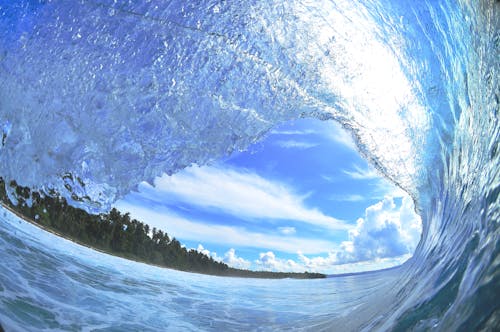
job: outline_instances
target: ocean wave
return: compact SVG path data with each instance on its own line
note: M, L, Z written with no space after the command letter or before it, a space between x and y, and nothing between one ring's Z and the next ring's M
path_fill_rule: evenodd
M423 221L423 237L412 259L403 266L396 287L387 296L393 303L384 307L360 304L349 316L351 328L470 330L493 328L499 324L499 309L494 297L500 293L498 268L499 172L499 78L500 18L498 1L370 1L360 5L347 1L265 1L217 2L151 1L92 1L77 2L0 1L0 123L3 135L0 150L0 175L49 194L56 190L74 204L93 212L102 211L139 184L165 172L171 174L193 163L203 164L249 146L281 122L306 116L337 121L351 132L361 153L389 179L412 195ZM338 317L317 323L326 328L338 321Z

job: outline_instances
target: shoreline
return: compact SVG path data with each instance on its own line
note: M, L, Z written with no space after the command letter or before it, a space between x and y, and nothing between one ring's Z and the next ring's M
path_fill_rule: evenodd
M99 248L94 247L74 239L68 236L61 234L54 230L46 226L37 223L33 220L21 214L5 204L2 200L0 202L1 207L10 212L23 221L30 224L51 234L64 239L73 243L87 248L94 251L114 257L116 257L134 262L165 269L182 272L199 274L213 276L220 276L187 271L185 271L169 267L149 263L135 259L119 255L109 253ZM225 277L224 275L219 277Z
M11 207L7 206L4 202L0 201L1 207L10 212L23 221L30 224L51 234L69 241L76 244L98 252L104 254L125 259L140 263L162 268L169 269L177 271L182 271L175 269L153 264L151 264L141 261L129 258L122 256L109 253L103 250L89 245L65 235L61 234L55 230L52 229L46 226L42 225L12 209ZM187 272L186 270L181 272Z
M229 274L226 275L222 274L212 274L193 271L182 270L147 262L134 258L108 252L104 250L87 244L63 234L47 226L40 224L28 217L15 210L0 200L0 206L20 219L25 222L53 235L94 251L111 256L159 268L171 270L180 272L191 273L215 277L241 278L248 279L293 279L300 280L323 279L329 277L322 273L323 277L309 278L304 278L285 276L278 278L274 277L256 276L233 275ZM236 271L255 273L255 274L262 273L288 274L288 272L272 272L264 271L242 270L231 268ZM298 275L309 275L308 271L303 273L294 273Z

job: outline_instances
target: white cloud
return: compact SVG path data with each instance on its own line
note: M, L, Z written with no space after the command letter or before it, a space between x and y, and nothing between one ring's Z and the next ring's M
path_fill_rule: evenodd
M353 273L377 270L388 268L400 265L410 258L412 254L407 254L395 257L378 258L367 261L363 261L348 263L339 263L333 253L325 257L319 256L310 258L299 252L297 260L278 258L272 251L259 254L259 259L254 261L256 270L274 271L281 272L316 272L328 274L336 274Z
M185 240L198 241L202 238L204 242L230 246L245 247L262 249L263 248L290 253L296 253L298 248L309 254L317 254L330 251L339 247L329 241L288 236L285 237L254 232L249 231L241 227L209 224L194 220L188 220L176 215L170 211L166 210L162 211L154 211L143 206L137 206L124 201L119 201L115 206L121 211L130 212L131 216L148 224L152 227L163 230L176 237Z
M147 185L148 191L143 197L160 202L168 199L180 202L184 201L204 207L218 209L239 217L267 220L274 219L288 219L335 230L349 230L349 239L338 246L329 241L306 239L294 236L297 230L293 227L278 227L277 230L283 235L270 235L249 231L241 227L208 224L202 221L190 220L178 216L167 210L155 211L123 201L118 204L119 210L131 212L132 216L184 240L198 241L202 239L207 242L236 247L247 247L291 253L296 253L300 250L297 260L285 260L276 257L272 251L261 253L255 263L257 268L278 271L313 271L336 273L367 270L392 266L407 259L413 252L420 238L421 232L420 218L413 212L413 203L410 197L393 185L376 185L379 192L392 194L378 203L366 208L364 218L359 218L355 227L350 227L344 222L325 215L316 209L307 207L304 202L306 196L301 196L282 183L274 182L247 171L214 167L192 167L173 176L163 176L155 181L156 188ZM234 249L230 250L221 258L205 249L200 245L197 250L206 253L215 259L221 260L232 266L246 268L251 265L250 261L237 256ZM373 170L355 167L350 171L344 171L349 177L361 179L379 178ZM359 195L337 196L338 200L358 201L364 198ZM401 208L396 208L393 197L403 197ZM316 255L329 252L327 256L308 257L304 255Z
M306 135L317 134L317 131L310 129L305 129L303 130L273 130L272 129L271 134L276 135L294 135L299 136Z
M201 253L205 255L210 257L210 256L214 258L214 260L217 256L218 255L214 252L211 252L203 247L201 244L199 244L196 250Z
M354 165L354 169L352 170L343 170L343 173L350 177L351 178L357 180L363 180L376 179L380 178L380 176L374 169L370 168L362 168L356 165Z
M265 270L294 272L307 271L327 273L333 274L359 272L386 268L399 265L411 257L421 236L421 221L419 216L415 214L413 202L407 194L403 199L400 209L396 208L392 197L388 197L366 209L364 218L358 219L357 227L349 232L350 241L344 241L340 248L332 250L325 256L309 257L299 251L297 260L286 260L276 257L273 252L261 253L259 259L255 261L257 266Z
M199 167L193 166L179 173L169 176L165 175L155 180L155 187L148 186L154 193L147 198L161 202L168 200L185 202L202 207L216 209L240 218L259 219L281 219L292 220L333 230L346 230L352 227L345 222L324 214L316 208L307 207L304 202L306 195L300 196L285 184L269 180L247 171L216 167Z
M330 200L337 201L348 201L352 202L359 201L363 201L369 199L382 199L387 196L390 196L396 198L401 198L407 196L407 193L382 176L377 173L377 171L370 167L363 168L355 164L352 169L341 171L350 178L354 180L369 181L368 184L371 189L369 193L365 192L361 195L357 194L335 195L330 196ZM320 175L324 180L328 182L334 183L343 178L326 175Z
M324 121L308 119L310 122L309 126L316 128L314 129L283 130L274 130L270 133L276 135L299 136L314 135L320 137L322 137L342 145L350 150L357 151L357 148L352 137L350 133L345 129L337 122L332 120Z
M239 269L249 269L251 265L251 262L241 257L238 257L234 248L230 248L224 255L223 257L219 257L216 252L212 252L207 249L205 249L203 245L199 244L196 250L201 253L209 257L211 257L216 261L222 262L226 264L231 267Z
M295 272L304 272L303 266L302 266L293 260L289 259L288 260L276 258L275 254L271 251L264 253L260 253L259 259L255 260L255 265L256 263L257 270L270 271Z
M307 149L315 147L319 145L320 144L315 143L298 141L294 140L281 140L279 141L275 141L274 144L282 148L289 149L294 149L292 148L299 149Z
M225 253L223 261L225 263L231 267L241 269L247 269L251 266L251 262L242 258L243 257L238 257L235 252L235 249L231 248Z
M286 235L291 235L296 233L296 231L295 227L291 227L287 226L288 227L278 227L278 231L283 234Z
M343 202L359 202L371 199L382 199L387 196L395 198L403 198L408 194L400 188L389 181L381 177L372 177L373 175L370 171L362 173L353 170L351 175L359 179L370 180L374 180L374 181L369 182L367 186L371 190L362 192L362 195L358 194L336 194L329 196L329 200ZM334 183L339 179L330 176L322 175L322 178L326 181Z
M168 212L160 213L140 207L128 206L124 203L119 208L124 211L130 211L132 216L146 221L152 226L168 231L185 240L197 240L201 238L220 245L260 248L267 248L271 250L259 254L259 258L253 262L256 270L300 272L306 271L328 273L332 274L358 272L380 269L400 265L412 255L421 235L421 221L419 216L415 214L413 202L409 196L404 196L401 206L397 208L392 197L387 197L383 200L367 208L363 218L358 219L356 227L349 232L349 241L344 241L340 247L326 241L303 239L291 236L282 237L268 235L247 231L241 228L217 225L209 225L193 221L189 221ZM247 269L252 266L252 262L236 255L236 251L232 248L227 251L222 258L206 249L200 244L196 250L233 267ZM297 254L297 260L278 258L272 250ZM293 227L281 227L288 232L292 232ZM329 253L325 256L309 256L325 252Z
M328 270L328 269L337 264L339 264L336 253L332 251L326 257L322 256L319 256L311 258L307 257L301 252L298 253L298 257L300 262L305 268L306 270L315 272Z
M334 254L330 254L326 257L317 257L309 258L299 253L299 264L303 266L305 270L312 272L318 272L330 274L336 274L353 273L377 270L388 268L400 265L410 258L412 254L406 254L401 256L384 258L378 258L371 260L340 264L337 260Z
M333 254L326 257L321 256L309 258L299 252L297 260L278 258L272 251L268 252L259 254L259 259L254 261L256 270L283 272L316 272L328 274L336 274L353 273L377 270L388 268L400 265L410 258L410 254L395 257L385 258L379 258L368 261L364 261L349 263L339 264Z
M420 239L421 233L421 220L419 216L415 214L412 199L408 196L404 196L401 207L397 210L392 197L387 197L382 201L369 207L365 211L365 217L358 219L356 228L349 232L349 241L344 241L341 246L342 250L336 253L337 262L344 263L368 260L387 257L395 257L413 253Z
M355 194L351 194L353 195L334 195L329 198L334 201L349 202L357 202L366 200L367 198L363 196Z

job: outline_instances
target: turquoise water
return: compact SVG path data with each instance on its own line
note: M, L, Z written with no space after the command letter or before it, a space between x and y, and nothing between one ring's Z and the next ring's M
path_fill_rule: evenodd
M362 4L348 1L202 1L17 1L0 1L0 125L3 131L0 152L0 175L48 193L55 188L76 205L101 212L144 180L149 181L163 172L173 173L192 163L203 164L245 148L282 122L307 117L338 121L353 134L363 156L392 181L411 194L422 217L424 235L412 259L399 268L372 274L312 281L257 281L198 276L141 266L87 250L45 234L10 217L1 216L2 265L0 291L0 321L7 330L41 329L264 330L288 329L309 330L493 330L500 326L498 254L500 207L499 99L500 18L498 1L367 1Z

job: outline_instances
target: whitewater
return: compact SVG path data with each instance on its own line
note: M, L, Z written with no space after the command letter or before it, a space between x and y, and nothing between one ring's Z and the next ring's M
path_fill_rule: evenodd
M499 221L500 217L500 128L499 124L500 2L491 0L398 1L394 0L340 1L155 1L96 0L68 1L0 1L0 177L49 194L58 192L74 205L92 212L104 211L139 184L163 173L173 174L194 163L204 165L250 146L278 125L300 117L340 122L353 136L361 154L385 176L412 196L423 223L423 236L411 260L392 270L318 280L263 280L210 277L157 268L98 253L45 232L1 209L0 214L0 323L6 331L31 330L160 330L185 331L223 330L244 331L259 330L364 331L380 330L495 331L500 325Z

